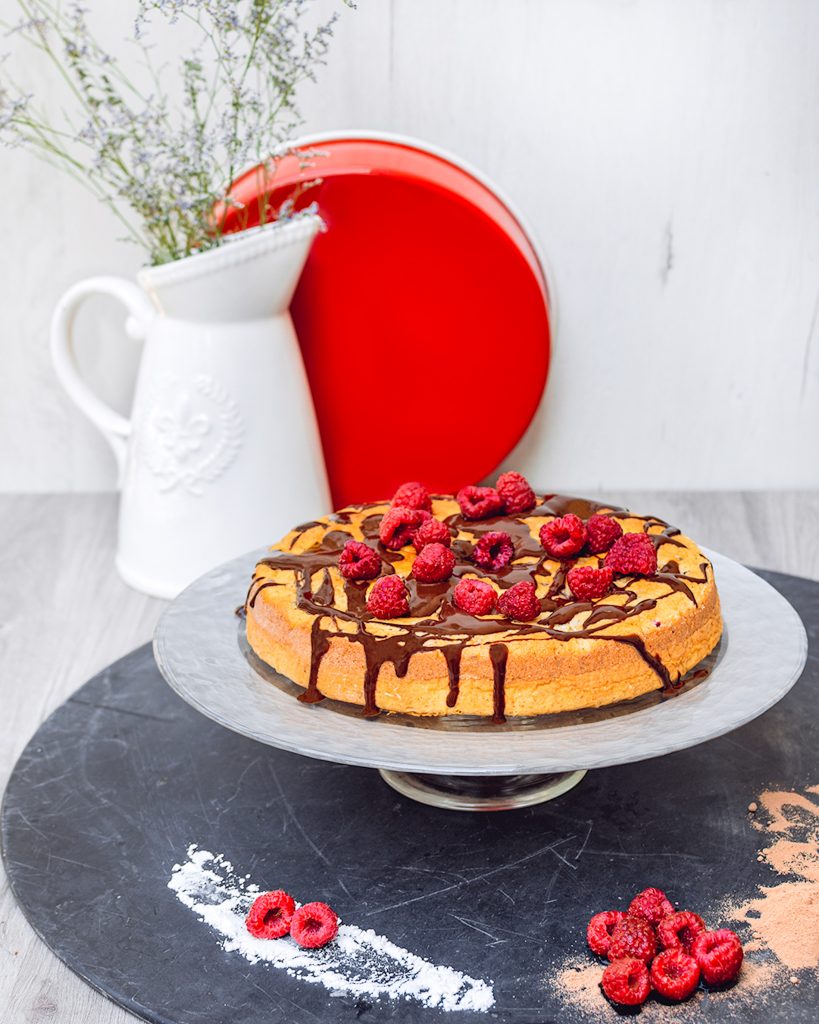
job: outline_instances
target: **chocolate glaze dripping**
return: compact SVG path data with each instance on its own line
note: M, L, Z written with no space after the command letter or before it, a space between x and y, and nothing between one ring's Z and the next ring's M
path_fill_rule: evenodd
M463 647L458 644L454 644L443 649L442 652L446 662L449 682L449 690L446 701L448 707L455 707L459 694L460 668L461 658Z
M445 520L455 535L466 534L470 540L454 538L451 546L457 562L450 579L437 584L407 579L411 617L422 620L409 625L395 619L384 636L368 632L366 623L373 621L365 606L369 581L343 581L346 608L338 607L330 567L337 565L339 553L351 535L343 530L330 530L312 547L298 555L291 550L301 535L325 523L309 522L295 530L288 551L279 551L261 561L269 567L295 573L297 606L315 616L311 631L311 660L308 686L298 699L311 704L323 699L317 683L321 663L334 637L361 644L365 659L364 716L378 716L377 685L382 665L391 663L398 679L406 675L412 656L437 649L445 661L449 683L446 706L456 707L460 690L460 664L463 651L472 636L504 634L507 639L541 633L563 642L583 638L629 644L659 677L666 692L677 686L659 658L649 652L642 638L633 634L609 635L601 632L614 622L622 622L656 606L658 601L677 592L698 604L689 583L705 584L708 578L708 563L700 563L701 578L683 575L677 562L669 559L651 579L668 587L664 595L638 600L628 577L621 578L604 599L595 603L578 601L566 592L565 579L573 561L559 563L556 571L526 522L528 517L561 516L571 512L585 519L599 511L643 521L643 529L658 549L666 545L686 547L674 538L680 531L659 519L578 498L548 494L533 510L516 517L500 516L474 522L454 513ZM523 580L549 580L548 591L541 601L542 614L533 622L511 621L497 615L477 618L455 608L451 595L460 579L468 575L489 576L504 590ZM516 554L507 566L489 573L470 562L473 545L483 534L500 529L511 535ZM490 644L490 657L493 667L493 721L504 722L508 644ZM378 552L382 560L380 575L391 574L402 553L385 549L377 539L382 513L367 515L359 525L363 536ZM252 608L261 589L283 583L253 577L245 605ZM329 517L331 523L350 524L352 513L364 511L368 506L355 506ZM339 621L355 622L356 631L340 630ZM321 581L314 593L312 587L318 573ZM577 618L575 628L565 628Z
M492 644L490 648L490 657L493 667L493 712L492 721L496 724L502 724L506 721L505 714L505 683L508 654L508 647L504 644Z
M323 657L329 648L330 642L330 636L322 631L321 625L322 621L321 617L315 617L311 629L311 658L309 679L307 689L297 697L300 701L307 704L317 703L324 699L324 695L318 690L318 672Z

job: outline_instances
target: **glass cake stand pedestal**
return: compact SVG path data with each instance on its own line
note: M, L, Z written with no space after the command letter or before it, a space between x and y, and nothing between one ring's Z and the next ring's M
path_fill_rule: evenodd
M576 786L587 774L586 770L539 774L524 774L489 776L465 776L407 772L380 769L379 773L389 786L404 796L428 805L451 810L472 811L497 811L521 808L555 799Z
M257 660L244 641L243 623L234 615L261 552L252 552L210 572L191 585L165 610L154 635L154 654L161 674L180 697L220 725L263 743L317 759L378 769L387 784L404 796L435 807L464 811L497 811L529 806L561 796L578 784L588 770L647 759L690 747L724 734L758 717L784 696L800 676L806 660L807 638L800 618L785 598L756 574L726 557L710 552L719 589L725 630L707 677L666 698L658 695L608 709L537 718L510 719L504 724L463 716L423 719L391 714L365 720L357 707L328 700L309 706L295 699L302 689Z

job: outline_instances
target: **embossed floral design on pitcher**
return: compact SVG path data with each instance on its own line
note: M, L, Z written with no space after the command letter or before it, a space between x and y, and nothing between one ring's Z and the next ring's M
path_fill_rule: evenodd
M173 378L147 402L144 420L138 431L138 453L148 469L161 481L160 486L163 492L180 486L193 495L203 495L207 485L217 480L235 460L241 448L244 431L244 421L236 401L211 375L197 374L193 379L191 389L184 389L179 378Z
M122 490L117 565L124 579L137 588L163 597L174 596L203 572L246 551L269 544L294 524L330 510L330 499L312 401L288 306L321 219L307 215L239 234L219 248L140 272L140 287L120 278L93 278L72 287L59 303L52 324L52 352L57 373L69 394L108 439L118 463ZM129 310L129 330L146 339L130 419L121 416L94 395L79 374L72 348L72 324L79 304L99 291L119 298Z

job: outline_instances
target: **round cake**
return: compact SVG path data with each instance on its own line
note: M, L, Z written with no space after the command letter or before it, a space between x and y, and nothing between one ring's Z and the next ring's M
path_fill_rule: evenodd
M247 640L257 657L304 689L298 699L312 704L327 698L359 705L368 717L384 711L420 716L476 715L502 722L506 717L543 715L620 703L656 690L673 690L718 644L723 627L712 565L694 542L658 518L571 497L534 494L520 474L504 474L495 488L465 488L455 496L429 495L420 484L404 485L392 501L357 505L295 528L257 564L245 604Z

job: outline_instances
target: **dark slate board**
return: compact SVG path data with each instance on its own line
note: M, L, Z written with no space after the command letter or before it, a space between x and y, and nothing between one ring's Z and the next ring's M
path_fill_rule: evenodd
M576 789L554 802L525 810L484 815L440 811L403 799L386 786L375 771L329 764L270 749L222 729L181 702L162 681L146 645L90 680L45 722L21 756L7 789L2 816L3 857L15 895L36 932L73 971L121 1005L152 1022L187 1024L195 1022L436 1021L566 1022L589 1019L559 1001L544 978L564 953L581 952L587 917L650 883L667 889L672 898L708 913L728 891L749 897L773 875L756 857L761 837L749 825L746 807L765 787L801 788L819 780L819 583L764 573L800 611L811 638L807 672L786 699L760 719L724 738L661 759L592 772ZM325 989L222 951L213 933L178 902L165 883L190 842L224 854L262 886L286 888L302 899L324 898L348 921L370 927L422 956L494 982L497 1006L490 1014L448 1014L405 1002L376 1002L329 996ZM743 1021L814 1022L819 1016L818 987L805 984L742 1014ZM708 1020L737 1019L731 1001L708 998Z

